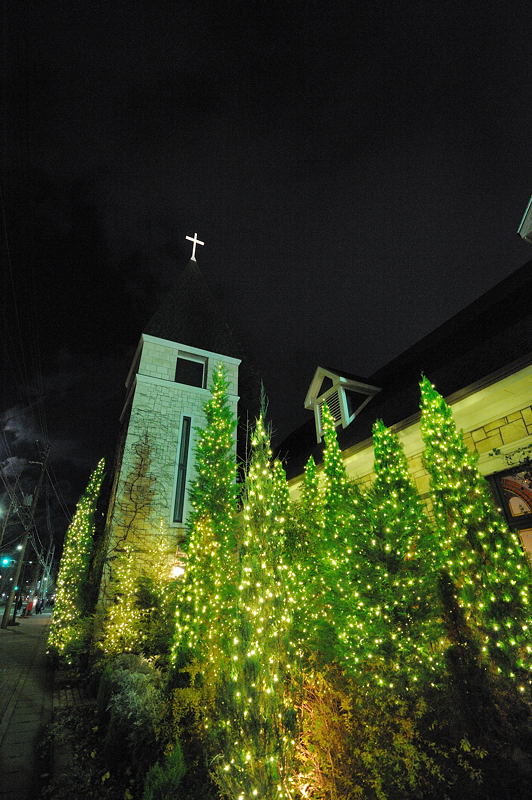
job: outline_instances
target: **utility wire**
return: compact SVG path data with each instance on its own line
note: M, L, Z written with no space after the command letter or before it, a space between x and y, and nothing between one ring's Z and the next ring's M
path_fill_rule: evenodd
M68 523L70 523L72 519L72 515L70 514L58 487L56 478L51 465L52 464L48 465L46 470L50 485L58 501L60 507Z

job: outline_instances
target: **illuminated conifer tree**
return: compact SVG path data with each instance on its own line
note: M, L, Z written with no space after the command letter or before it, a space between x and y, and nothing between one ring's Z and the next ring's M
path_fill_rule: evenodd
M375 465L375 482L366 499L365 510L357 518L364 520L353 543L354 556L351 565L353 588L353 611L348 618L348 625L341 635L346 644L346 661L355 672L363 665L368 676L379 685L395 689L413 689L423 679L436 680L436 670L442 671L443 657L436 647L442 633L439 621L437 597L438 573L441 563L440 550L419 496L408 471L407 460L397 436L379 420L373 426Z
M218 671L226 644L231 635L234 615L235 526L237 488L236 483L235 443L234 436L236 421L229 406L227 382L223 365L218 365L214 373L210 397L205 406L206 426L199 433L195 449L196 477L190 488L192 511L187 523L186 562L185 574L180 584L177 601L175 637L172 651L173 659L183 662L192 658L209 662L214 672Z
M137 588L137 581L138 571L135 566L138 555L130 545L126 544L117 554L114 565L114 572L111 584L111 593L113 600L108 607L103 627L101 646L105 653L112 655L123 653L141 653L146 633L143 625L144 619L144 614L138 603Z
M311 539L310 552L314 551L316 563L314 591L316 595L313 614L321 631L320 636L324 634L328 637L333 628L337 633L351 602L351 583L349 568L353 553L353 522L359 503L359 494L349 481L338 442L334 418L325 403L322 407L322 425L324 446L323 463L324 490L323 495L323 521ZM327 633L323 624L331 625L332 629Z
M321 491L318 473L314 459L310 456L304 470L299 504L289 504L289 511L285 537L287 556L291 561L297 563L299 572L310 569L311 563L309 553L312 539L320 536L323 528L323 496ZM316 563L313 558L312 563Z
M102 459L92 474L85 492L78 503L74 516L66 534L57 582L56 599L49 638L49 643L59 655L68 657L68 652L82 644L83 632L82 618L90 611L86 606L87 589L86 584L88 578L95 526L94 518L104 474L104 460Z
M301 501L301 506L310 529L317 529L323 527L323 500L320 488L319 476L313 456L311 455L306 463L302 482Z
M300 650L309 650L312 633L325 601L323 599L328 593L328 588L318 556L321 550L317 543L323 535L323 500L318 473L314 459L310 456L305 467L301 490L301 501L291 511L286 529L286 555L289 566L288 579L291 586L291 594L298 598L294 612L294 636Z
M287 615L291 618L292 646L297 648L298 657L301 656L301 620L307 620L309 601L309 576L307 548L302 549L300 540L296 546L293 534L298 524L290 498L285 469L277 458L272 465L272 494L271 505L277 532L274 541L272 556L278 564L279 578L284 583L283 592Z
M223 365L219 363L214 371L212 383L210 389L211 395L204 408L206 424L200 431L195 447L195 458L196 478L190 487L189 493L192 509L187 525L192 530L196 519L208 513L216 530L217 536L223 546L229 548L234 546L234 519L237 493L235 455L235 436L236 420L229 406L228 391L228 384Z
M176 600L178 588L178 581L172 573L172 569L175 559L175 548L169 545L170 537L166 526L161 519L151 562L145 574L139 576L136 585L137 605L142 612L141 627L143 638L142 649L146 656L166 655L171 648L174 633Z
M464 612L467 623L479 632L481 643L481 653L495 663L499 672L512 676L518 671L530 669L532 652L529 591L530 583L530 566L516 533L510 531L495 507L487 484L477 469L477 456L467 450L462 434L456 429L451 409L426 377L421 382L421 428L425 446L425 464L430 475L435 517L445 552L445 568L457 589L458 601Z
M238 608L238 624L228 654L229 673L218 697L216 726L222 742L223 760L215 759L215 780L228 797L250 800L257 797L267 800L279 800L290 796L288 784L293 743L290 727L293 714L284 691L289 675L294 668L292 661L294 648L290 640L290 611L293 601L287 594L286 565L283 555L283 519L278 512L280 496L286 498L286 491L281 485L281 471L278 466L272 469L270 444L262 415L252 435L252 453L246 481L243 515L243 537L241 547Z
M279 460L275 460L272 469L272 495L271 500L272 506L272 510L275 516L275 520L279 527L281 538L284 534L284 528L290 505L289 491L286 479L286 474L283 465Z
M329 537L336 540L342 540L345 545L346 527L346 522L350 517L350 486L337 437L335 421L327 405L322 405L322 423L324 447L323 465L324 483L324 525L328 530Z

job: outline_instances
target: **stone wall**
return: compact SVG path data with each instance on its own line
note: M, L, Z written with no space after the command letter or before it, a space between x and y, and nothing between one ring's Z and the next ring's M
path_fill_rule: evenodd
M481 454L500 448L505 445L517 442L532 434L532 407L529 405L521 409L470 431L464 438L469 448Z
M176 363L178 355L190 355L204 358L207 363L206 387L210 387L215 367L221 361L224 365L231 395L238 396L238 374L239 360L228 356L213 353L189 346L180 344L143 334L142 339L142 349L138 366L138 374L158 378L173 384L175 377Z
M230 388L230 404L235 417L237 413L238 360L142 334L141 349L127 382L128 402L131 408L112 506L109 510L107 523L108 533L107 559L112 568L113 553L126 541L137 552L139 573L143 572L155 550L155 543L163 532L167 536L169 549L175 551L183 537L185 523L173 523L173 513L177 475L177 464L183 415L191 418L191 430L187 476L187 485L195 478L194 451L197 429L204 427L206 421L203 409L210 396L210 390L174 382L178 355L192 355L205 361L207 369L206 385L210 387L214 370L221 361L224 365ZM188 497L185 496L184 520L188 510Z
M501 470L505 468L506 464L501 462L496 451L504 448L508 453L528 443L527 437L532 436L532 407L528 405L519 410L468 431L464 431L464 442L470 450L479 454L479 468L483 474L488 475ZM415 453L407 455L409 470L414 479L417 488L422 497L427 498L429 491L429 477L423 465L422 450ZM361 485L367 485L375 479L373 471L361 473L355 467L356 463L354 457L350 466L348 462L348 473Z

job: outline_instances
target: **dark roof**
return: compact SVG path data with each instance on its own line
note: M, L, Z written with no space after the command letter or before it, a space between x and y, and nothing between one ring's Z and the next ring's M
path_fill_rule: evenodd
M227 321L220 305L213 296L196 261L190 260L177 275L160 305L143 329L144 333L182 344L241 359L242 363L239 368L239 385L240 405L239 415L245 421L248 416L253 419L258 413L260 394L260 379L254 366L253 361L244 349Z
M359 383L363 383L367 384L369 382L367 377L363 377L339 368L327 366L328 365L319 365L324 369L337 375L347 379L352 380Z
M425 337L369 377L367 382L382 388L347 428L337 430L340 444L343 451L370 438L373 422L381 417L387 426L392 426L416 414L419 406L419 378L425 373L444 396L448 397L515 363L516 368L532 361L532 261L530 261ZM322 446L316 443L314 416L309 413L308 421L287 437L278 449L278 455L285 460L288 476L293 477L301 473L311 452L316 461L321 461Z
M172 341L238 358L241 350L232 331L224 318L205 281L196 261L190 260L186 266L180 271L161 304L142 331L147 334Z

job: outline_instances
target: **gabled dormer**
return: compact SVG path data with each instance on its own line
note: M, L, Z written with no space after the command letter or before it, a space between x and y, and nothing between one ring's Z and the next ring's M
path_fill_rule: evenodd
M517 233L526 241L532 244L532 195L530 200L521 220Z
M347 427L380 389L375 386L365 383L358 378L347 373L324 367L318 367L311 382L305 401L305 408L314 411L317 438L318 442L322 439L322 410L323 406L326 402L337 426Z

